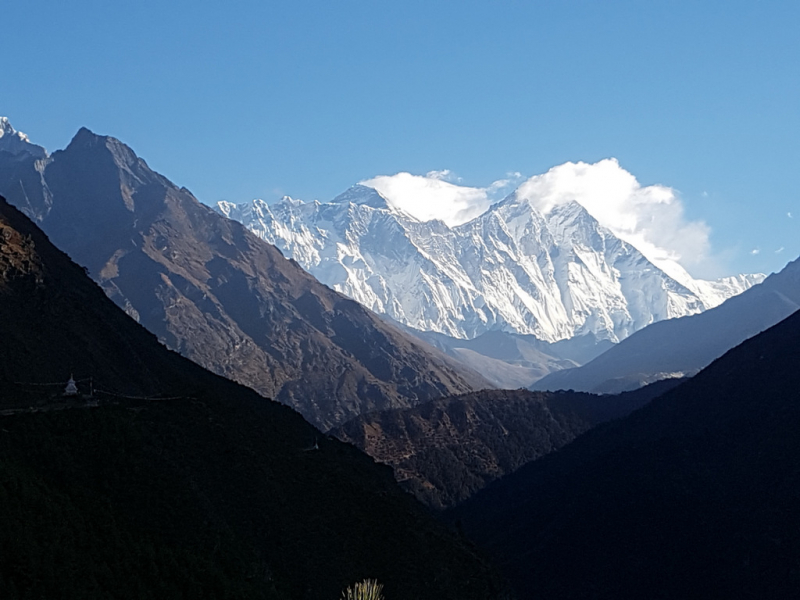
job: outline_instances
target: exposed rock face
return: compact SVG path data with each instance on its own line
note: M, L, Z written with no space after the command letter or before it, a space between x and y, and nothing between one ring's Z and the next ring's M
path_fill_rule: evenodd
M0 192L40 224L52 241L85 268L115 302L171 348L215 372L245 384L292 407L323 429L369 410L409 406L427 399L489 385L480 376L383 321L355 302L320 284L300 267L240 225L199 203L190 192L154 172L122 142L81 129L67 148L45 159L0 153Z

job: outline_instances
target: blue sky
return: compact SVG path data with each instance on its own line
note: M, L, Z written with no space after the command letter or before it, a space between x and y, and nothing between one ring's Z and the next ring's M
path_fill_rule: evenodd
M9 1L2 7L4 59L0 87L0 114L49 150L63 148L81 125L122 139L159 171L209 204L221 199L242 202L258 197L270 200L284 194L305 199L329 199L359 180L406 171L420 176L432 170L451 170L465 186L484 187L514 171L531 177L567 161L595 162L613 157L644 186L660 184L677 190L687 220L706 223L714 260L695 270L701 276L777 270L800 254L800 193L796 184L800 152L800 2L569 1L267 1Z

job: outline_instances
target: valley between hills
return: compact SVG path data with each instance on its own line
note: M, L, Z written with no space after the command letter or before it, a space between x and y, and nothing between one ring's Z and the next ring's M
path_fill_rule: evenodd
M2 120L0 144L0 588L4 598L228 598L335 599L356 582L377 578L387 600L574 598L794 597L800 585L800 354L800 261L771 276L747 275L711 282L667 275L633 247L602 227L576 201L543 214L517 191L465 225L419 221L394 209L378 191L360 184L328 203L296 201L208 207L150 167L120 140L81 129L65 149L49 153Z

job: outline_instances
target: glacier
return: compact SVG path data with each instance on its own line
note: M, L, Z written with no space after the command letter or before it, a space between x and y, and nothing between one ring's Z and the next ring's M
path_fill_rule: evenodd
M713 281L695 279L680 268L664 272L634 247L604 228L577 200L556 205L545 213L516 191L466 223L451 227L439 220L421 221L391 203L374 188L358 184L329 202L297 200L287 196L272 205L260 200L242 204L219 202L215 210L241 223L293 259L323 283L374 310L410 328L470 340L493 330L532 336L551 343L586 335L616 343L653 322L702 312L764 280L764 275L741 275Z

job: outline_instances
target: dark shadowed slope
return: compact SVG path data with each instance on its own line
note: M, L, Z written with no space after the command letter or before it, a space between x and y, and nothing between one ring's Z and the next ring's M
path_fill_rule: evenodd
M800 308L800 258L788 264L781 272L771 275L760 284L701 314L658 322L639 331L583 366L550 374L534 384L532 388L543 390L570 389L603 393L635 388L642 384L675 373L691 375L734 346L775 324Z
M466 531L501 557L522 598L795 598L800 587L800 329L800 313L796 313L779 324L730 351L692 379L623 420L595 428L560 451L527 466L474 497L450 516L462 520Z
M489 483L562 446L597 424L626 415L678 384L677 380L669 380L617 396L598 396L584 393L487 390L431 401L412 408L371 413L358 417L330 431L338 438L354 444L377 460L393 467L397 481L424 503L437 510L453 506L473 495Z
M0 403L7 404L23 393L41 399L41 391L34 386L14 386L65 380L73 373L78 379L95 376L97 385L127 395L170 395L178 388L183 393L202 386L205 374L200 368L195 371L203 376L197 382L183 369L186 361L159 345L155 337L133 321L106 299L101 290L87 276L83 268L70 261L64 253L54 247L32 222L0 198L0 356L0 384L14 393L0 397ZM61 392L63 388L42 388Z
M0 595L4 598L132 598L265 598L329 600L354 581L373 576L386 585L387 598L490 598L499 596L499 583L472 550L432 521L424 509L396 486L389 471L352 447L322 435L292 409L264 399L253 391L214 375L159 344L155 337L120 311L80 269L19 212L0 199L0 416ZM90 375L103 391L94 398L101 406L86 406L86 398L53 398L53 387L32 384L65 381L72 370L78 379ZM161 400L125 398L121 396L157 396ZM34 407L10 414L10 407Z
M330 290L236 222L228 220L197 201L187 189L178 187L152 170L126 146L114 138L98 136L82 128L66 149L46 158L15 156L0 151L0 193L37 220L53 242L89 271L109 296L169 347L217 373L236 380L293 407L323 429L369 410L408 406L435 397L489 386L485 380L432 348L385 323L358 304Z

